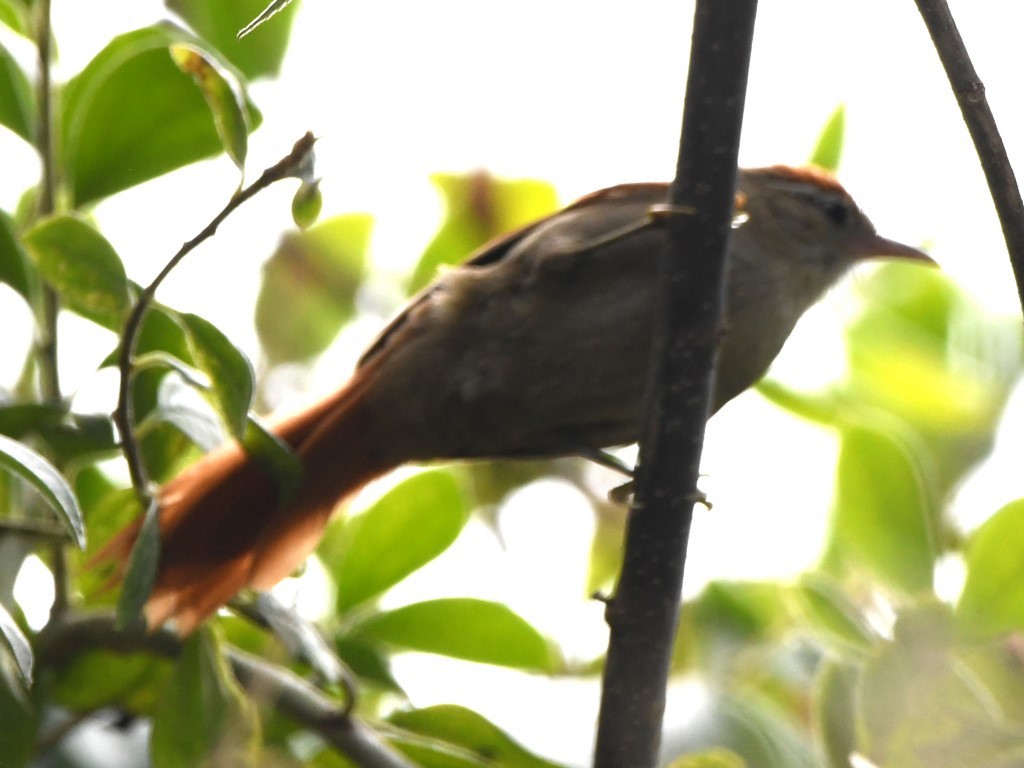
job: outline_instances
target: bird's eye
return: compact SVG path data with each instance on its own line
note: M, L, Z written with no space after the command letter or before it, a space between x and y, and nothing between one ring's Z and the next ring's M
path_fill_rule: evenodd
M826 203L823 208L823 212L828 220L837 227L842 228L846 226L849 220L849 208L841 201L836 200Z

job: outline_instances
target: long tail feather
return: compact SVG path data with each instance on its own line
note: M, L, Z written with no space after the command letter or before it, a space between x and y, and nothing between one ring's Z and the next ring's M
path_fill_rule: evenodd
M364 368L347 387L308 409L276 424L272 430L295 451L303 467L303 481L297 495L281 503L276 481L234 441L214 450L161 489L161 556L156 582L146 607L146 621L152 629L174 618L180 631L186 634L244 587L268 588L291 573L316 546L336 504L400 462L385 457L374 443L373 421L361 396L367 381ZM138 523L120 533L96 558L125 560L138 533Z

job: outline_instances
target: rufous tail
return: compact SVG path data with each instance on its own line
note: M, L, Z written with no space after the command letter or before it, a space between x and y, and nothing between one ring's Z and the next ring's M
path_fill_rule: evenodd
M145 611L148 627L154 628L173 618L185 635L246 586L265 590L292 572L316 546L337 503L401 462L387 458L375 443L372 420L362 394L366 384L365 368L344 388L315 405L272 426L272 431L292 448L301 462L303 474L298 492L282 502L278 482L234 441L215 449L164 486L159 493L161 547L158 575ZM137 522L116 536L96 559L125 561L141 526Z

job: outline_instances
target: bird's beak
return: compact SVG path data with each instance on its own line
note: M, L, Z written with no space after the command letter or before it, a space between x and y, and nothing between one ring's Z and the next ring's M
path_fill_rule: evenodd
M936 262L927 254L918 249L881 236L876 233L861 239L855 246L855 252L859 258L867 259L880 258L897 258L921 262L936 266Z

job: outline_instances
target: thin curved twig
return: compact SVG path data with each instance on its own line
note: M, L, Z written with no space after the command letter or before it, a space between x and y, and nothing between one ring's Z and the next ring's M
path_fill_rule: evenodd
M1015 278L1019 299L1024 311L1024 203L1001 137L985 95L985 88L974 67L945 0L915 0L943 66L980 160L1001 226Z
M293 145L290 153L277 163L265 170L255 182L234 194L229 202L195 237L184 243L151 283L142 290L124 326L118 360L120 379L118 401L114 418L121 437L122 450L127 462L133 486L144 508L148 507L150 499L149 483L135 430L134 407L131 394L131 386L135 351L142 324L158 288L166 278L190 252L215 234L221 223L244 203L277 181L291 177L306 178L309 174L315 137L308 132Z

